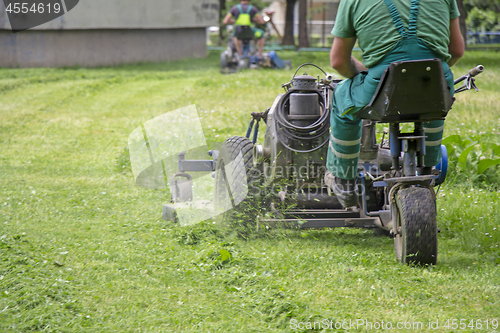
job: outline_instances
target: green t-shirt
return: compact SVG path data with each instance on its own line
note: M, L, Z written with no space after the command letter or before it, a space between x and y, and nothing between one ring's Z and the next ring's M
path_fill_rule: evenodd
M359 46L363 52L362 56L364 65L369 68L377 64L395 45L401 37L396 28L384 0L341 0L332 34L337 37L346 38L357 37ZM459 16L456 0L420 0L419 10L417 20L417 37L423 39L434 52L443 60L448 61L451 57L448 51L449 37L449 28L450 20ZM408 18L410 10L411 0L392 0L397 9L406 29L408 29Z

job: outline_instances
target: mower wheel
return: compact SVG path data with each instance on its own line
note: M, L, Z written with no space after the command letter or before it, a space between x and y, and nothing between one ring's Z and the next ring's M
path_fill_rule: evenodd
M422 187L410 187L399 190L396 195L396 234L394 239L397 258L404 264L417 265L432 265L436 264L437 258L437 247L438 249L437 239L436 202L430 188Z
M228 59L230 59L230 51L228 50L226 50L222 52L220 56L220 65L222 70L223 70L229 67L229 63Z
M249 59L247 58L240 58L238 61L238 66L237 66L239 70L246 69L248 69L250 65Z
M221 212L223 222L239 222L245 226L255 221L258 205L251 200L258 195L258 184L262 175L260 171L253 166L253 144L248 138L235 136L227 139L222 145L217 158L215 177L215 210Z

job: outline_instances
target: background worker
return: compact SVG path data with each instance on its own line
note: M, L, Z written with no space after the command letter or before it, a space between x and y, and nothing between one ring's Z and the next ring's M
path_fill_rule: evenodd
M262 58L263 49L265 44L264 31L254 27L253 23L262 24L266 24L266 22L261 15L256 7L252 5L250 5L248 0L240 0L240 4L232 7L230 11L225 17L223 21L224 25L235 24L234 35L234 41L237 51L240 56L243 56L241 37L251 30L251 37L257 39L258 57Z
M436 58L441 59L446 78L452 95L454 94L453 75L450 68L464 53L464 42L460 32L458 19L459 13L455 0L341 0L332 34L335 35L330 55L331 66L348 79L343 81L336 86L332 99L331 132L325 179L325 183L335 194L344 207L357 206L357 196L355 192L355 183L361 136L361 120L355 113L368 104L374 93L383 72L390 63L397 61L414 60ZM427 167L435 166L441 158L440 145L443 133L444 121L432 121L423 123L426 136L426 153L423 164ZM362 52L362 62L352 56L352 51L357 40Z

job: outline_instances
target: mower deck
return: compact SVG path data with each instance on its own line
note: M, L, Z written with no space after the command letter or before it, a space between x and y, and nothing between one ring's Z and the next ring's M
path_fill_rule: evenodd
M259 220L259 224L270 227L280 227L299 228L303 229L308 228L328 228L345 227L368 228L375 228L377 217L362 217L360 212L351 211L343 209L305 209L303 210L295 210L286 212L283 217L277 218L265 218Z

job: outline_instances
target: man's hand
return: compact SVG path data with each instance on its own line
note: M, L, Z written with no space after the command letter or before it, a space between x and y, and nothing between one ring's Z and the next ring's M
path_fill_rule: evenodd
M350 38L345 38L335 37L332 46L331 50L330 55L331 66L336 70L343 76L348 78L352 78L357 75L360 71L368 69L361 62L352 56L352 51L354 47L356 41L356 37Z
M264 19L260 13L256 14L253 18L253 20L255 23L263 25L267 23Z

